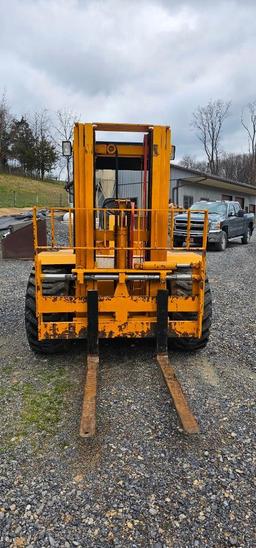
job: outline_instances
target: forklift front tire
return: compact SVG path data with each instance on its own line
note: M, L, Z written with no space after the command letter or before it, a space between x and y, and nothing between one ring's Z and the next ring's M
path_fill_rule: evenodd
M70 346L70 342L63 339L47 340L38 340L38 324L36 314L35 287L35 274L33 269L29 277L26 294L25 303L25 324L27 339L31 350L36 353L48 354L63 353L69 350ZM47 292L53 295L64 294L65 290L64 283L60 285L60 282L51 281L47 283ZM48 321L53 320L49 316ZM58 317L58 321L62 320ZM63 317L64 322L66 318Z

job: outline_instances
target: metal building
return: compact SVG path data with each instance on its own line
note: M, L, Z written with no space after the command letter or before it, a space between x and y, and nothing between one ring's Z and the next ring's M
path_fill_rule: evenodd
M243 183L230 180L198 171L193 169L183 167L176 164L171 164L170 171L170 201L178 206L187 208L191 206L194 202L202 200L234 200L240 202L242 208L249 212L256 213L256 187ZM138 171L120 171L118 183L118 195L123 198L134 198L138 207L142 207L142 188L143 182ZM110 170L101 170L100 180L104 189L112 189L113 193L111 196L108 194L104 197L111 197L114 193L114 180L112 176L110 180Z
M202 200L234 200L239 202L242 208L249 212L256 213L256 187L243 183L230 180L198 171L193 169L187 168L174 164L171 164L171 182L170 199L178 206L188 208L195 202Z

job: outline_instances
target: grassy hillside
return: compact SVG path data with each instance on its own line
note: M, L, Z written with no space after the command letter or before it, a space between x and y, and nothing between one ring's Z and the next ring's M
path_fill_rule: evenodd
M68 204L68 195L64 188L64 183L48 182L50 181L44 182L28 178L6 174L0 174L0 208L7 207L30 207L35 205L44 206L64 206Z

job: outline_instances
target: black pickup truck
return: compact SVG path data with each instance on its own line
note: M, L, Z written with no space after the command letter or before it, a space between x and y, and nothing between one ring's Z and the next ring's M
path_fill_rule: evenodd
M220 251L224 251L227 245L228 240L241 238L243 244L248 244L252 235L254 227L254 213L245 213L238 202L232 201L201 201L194 203L191 207L191 243L201 245L202 241L203 225L203 214L197 212L194 210L208 210L209 216L208 243L214 244L216 249ZM174 233L174 247L181 247L186 240L187 232L187 213L182 213L175 216Z

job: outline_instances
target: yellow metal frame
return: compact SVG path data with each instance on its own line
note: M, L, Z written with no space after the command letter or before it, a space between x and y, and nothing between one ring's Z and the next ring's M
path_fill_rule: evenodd
M207 212L203 212L205 219L202 246L193 250L190 241L190 211L188 217L188 230L185 250L173 247L174 222L175 214L181 211L180 207L168 209L171 141L169 127L161 126L118 124L76 124L74 134L74 182L75 208L65 208L69 213L68 233L69 241L67 248L59 247L55 230L55 218L64 208L51 208L49 214L51 229L51 244L44 247L38 245L36 207L33 216L35 255L36 307L39 340L62 338L85 338L87 330L87 289L97 289L99 297L98 309L99 337L131 337L154 336L156 325L156 298L158 290L168 288L168 276L174 276L185 268L189 268L192 276L192 290L190 296L170 295L168 299L169 325L169 335L175 337L200 337L202 332L202 322L204 306L205 261L208 226ZM107 227L105 210L94 207L94 168L95 156L104 156L112 153L114 148L95 141L95 131L124 131L148 133L151 140L151 154L149 158L151 175L151 207L146 209L136 209L135 225L132 231L133 240L130 246L126 236L128 232L127 223L128 210L126 202L121 203L116 213L115 228ZM50 265L57 267L65 266L74 278L72 295L52 296L44 296L43 291L44 268ZM117 144L117 154L122 157L143 157L144 147L140 144ZM173 320L171 315L179 312L192 313L196 315L195 319ZM114 276L115 280L99 281L90 277L104 272ZM69 315L67 321L46 320L45 315L63 314ZM103 228L95 229L95 217L103 214ZM142 278L142 282L129 281L129 274L139 274ZM115 264L104 265L104 257L111 261L115 255ZM73 244L73 233L72 214L74 214L75 246ZM131 253L132 263L127 265L127 253ZM158 279L151 279L152 274L158 275Z

